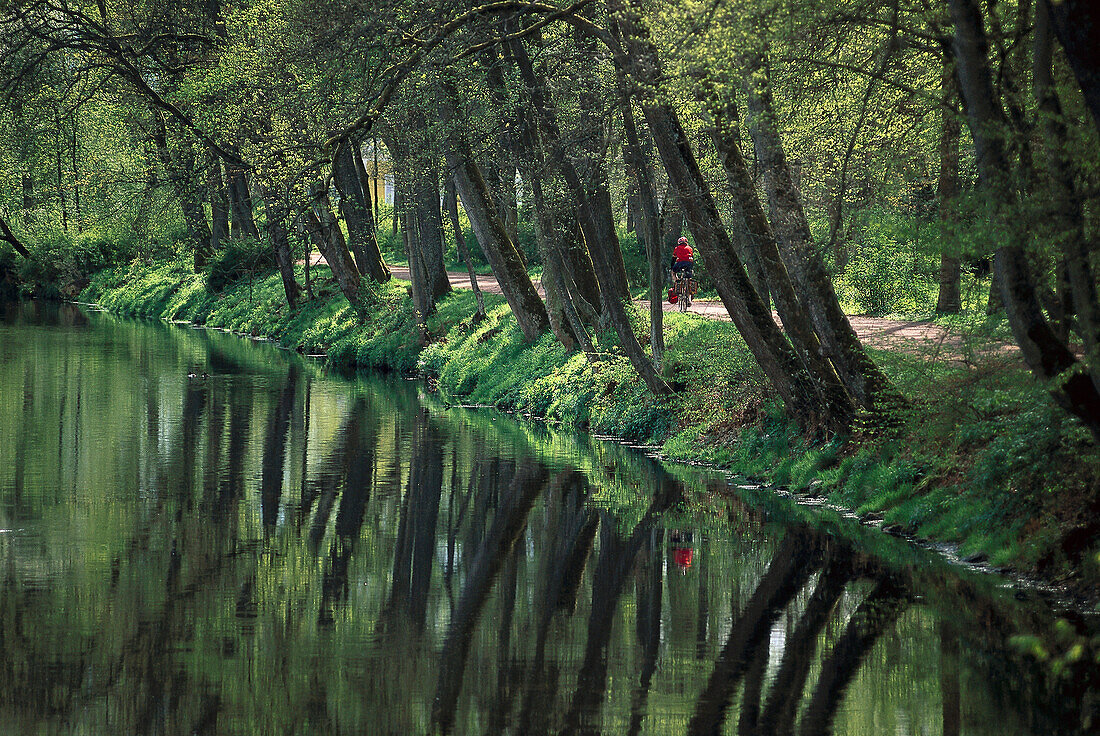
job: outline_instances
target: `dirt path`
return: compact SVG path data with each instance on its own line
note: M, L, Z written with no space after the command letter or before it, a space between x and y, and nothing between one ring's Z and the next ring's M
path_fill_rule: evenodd
M909 352L953 361L966 362L968 353L975 351L984 355L1019 352L1017 346L1005 343L989 342L968 348L966 336L954 333L930 320L897 320L849 314L849 320L859 339L870 347L880 349L900 349ZM689 312L709 319L731 321L729 314L723 304L716 300L695 300ZM477 275L479 288L485 293L502 294L501 288L494 277L489 275ZM464 272L448 272L449 281L455 289L470 289L469 275ZM390 267L394 277L405 280L411 278L407 267ZM667 301L663 302L664 312L674 312L678 308ZM536 279L534 283L540 295L545 296L541 281ZM649 303L638 299L637 304L647 308ZM779 324L778 315L773 312L773 316Z

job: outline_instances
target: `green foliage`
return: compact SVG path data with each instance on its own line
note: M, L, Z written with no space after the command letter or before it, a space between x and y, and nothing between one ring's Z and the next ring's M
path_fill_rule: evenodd
M938 243L932 227L921 227L920 223L903 217L895 211L876 209L859 214L862 225L847 246L850 256L844 272L838 276L836 287L839 297L858 313L873 316L884 316L890 314L927 314L934 309L937 289Z
M379 226L376 231L376 235L380 250L387 261L404 261L406 257L403 238L400 232L394 233L386 220L383 219L379 221Z
M529 268L543 265L538 245L535 226L530 220L521 217L517 224L517 232L516 245L522 254ZM468 242L467 246L473 260L473 253ZM480 245L476 249L481 252ZM484 260L483 254L480 259Z
M618 236L629 285L633 288L648 287L648 258L643 245L635 232L622 227L618 229Z
M92 274L105 268L131 260L137 253L136 239L132 231L108 231L100 229L90 229L77 234L54 231L49 231L27 244L31 253L30 258L9 257L7 269L14 272L26 289L42 296L75 295L82 283Z

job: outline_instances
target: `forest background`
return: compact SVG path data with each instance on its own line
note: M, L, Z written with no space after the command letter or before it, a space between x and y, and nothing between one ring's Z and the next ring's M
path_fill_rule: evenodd
M1100 11L1085 0L929 3L910 0L587 0L548 2L211 0L144 2L4 0L0 12L0 271L7 295L79 297L124 312L230 327L350 364L422 371L454 402L484 402L630 440L661 443L667 456L705 460L846 504L898 531L961 542L966 554L1093 586L1100 577L1100 305L1096 281L1100 140L1100 51L1090 42ZM723 303L733 324L663 313L668 255L681 232L695 245L703 289ZM947 344L871 350L852 331L849 313L935 320L954 336ZM468 270L474 291L453 293L447 267ZM477 291L477 271L493 273L503 297ZM390 279L394 263L409 268L408 284Z

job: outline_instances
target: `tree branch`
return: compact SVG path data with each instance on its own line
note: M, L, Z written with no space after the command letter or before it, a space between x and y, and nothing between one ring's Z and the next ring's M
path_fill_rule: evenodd
M18 238L12 231L6 221L0 216L0 240L7 242L21 255L25 258L29 258L31 254L24 244Z

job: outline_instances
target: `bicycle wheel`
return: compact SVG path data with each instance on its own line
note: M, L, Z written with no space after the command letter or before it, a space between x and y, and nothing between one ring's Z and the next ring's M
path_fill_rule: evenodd
M680 312L686 312L690 305L690 290L687 286L687 279L685 278L678 279L676 288L678 297L677 301L677 305Z

